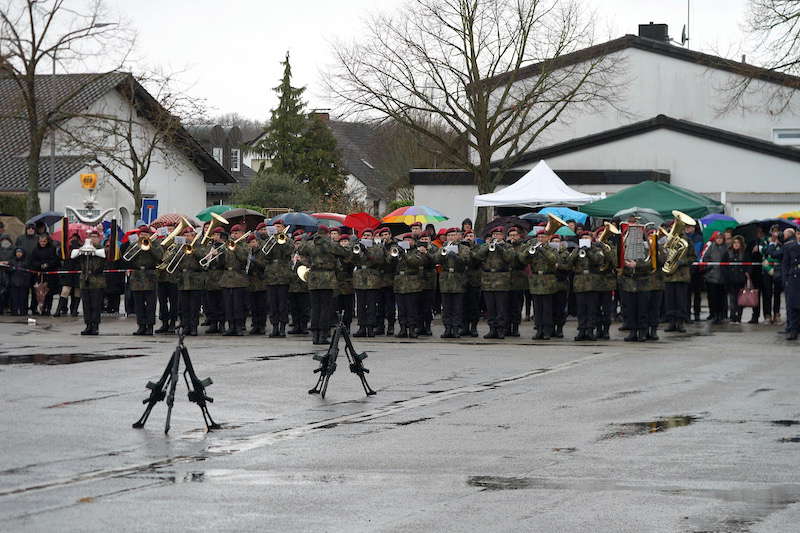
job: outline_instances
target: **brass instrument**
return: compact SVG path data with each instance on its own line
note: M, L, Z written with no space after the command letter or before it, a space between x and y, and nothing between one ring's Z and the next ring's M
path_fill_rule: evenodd
M138 239L136 243L132 246L128 248L123 256L123 260L130 261L134 258L142 251L149 251L152 245L150 238L143 237L143 238Z
M307 282L309 273L311 269L304 265L302 265L297 268L296 272L298 276L303 282Z
M174 253L165 269L167 273L172 274L175 272L185 256L191 255L200 236L199 232L192 241L191 243L186 243Z
M391 246L389 250L389 254L392 258L396 258L399 257L401 249L397 244Z
M217 227L223 225L227 225L230 223L223 217L215 213L211 213L212 219L200 243L201 246L206 244L211 235L212 231Z
M544 243L538 242L537 242L531 246L529 246L528 251L529 255L534 255L542 245Z
M243 240L247 237L252 233L252 231L248 231L235 240L229 239L226 244L227 250L232 251L234 251L239 242Z
M105 258L105 249L101 248L96 248L91 241L91 239L87 238L84 243L81 247L77 249L73 249L70 255L70 259L74 259L79 256L83 256L87 257L94 256Z
M621 233L617 226L609 222L604 222L605 226L603 230L597 238L597 242L601 244L607 250L611 250L610 245L608 245L606 241L608 240L611 234L618 235Z
M443 245L440 252L442 256L446 256L448 255L448 251L446 249L446 245Z
M362 253L362 245L359 241L358 243L355 243L352 248L352 253L356 255Z
M494 238L490 244L489 243L488 250L490 252L495 252L496 250L497 244L497 240L495 239Z
M261 250L264 254L268 255L272 250L276 244L281 246L286 244L289 240L288 235L288 231L291 226L286 226L283 232L278 233L270 237L265 243Z
M199 263L202 268L207 268L215 259L221 255L222 248L225 246L225 243L219 243L211 248L204 257L199 260Z
M551 213L547 213L548 221L545 228L543 233L546 235L552 235L556 233L560 228L568 225L562 219Z
M664 246L668 252L668 256L661 270L667 274L673 274L679 268L679 263L688 250L689 244L682 237L686 226L696 224L695 220L691 217L677 210L673 210L672 213L675 218L671 229L669 233L665 232L667 240Z
M167 270L168 266L171 264L174 257L179 255L177 243L174 242L176 237L183 233L186 228L192 226L185 217L181 217L181 219L174 230L171 232L162 240L161 245L166 248L163 260L156 268L158 270Z
M586 257L587 253L585 248L580 248L578 252L578 257L582 259Z

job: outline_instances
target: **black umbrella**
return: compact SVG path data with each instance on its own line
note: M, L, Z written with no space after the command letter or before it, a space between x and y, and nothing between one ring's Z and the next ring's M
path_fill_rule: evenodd
M25 224L42 224L46 226L50 226L58 222L63 218L64 214L60 212L48 211L37 215L28 220Z
M771 218L769 219L757 220L742 224L734 228L734 235L740 235L749 243L755 240L758 236L758 228L761 228L765 234L769 232L770 228L776 224L781 232L785 229L790 228L797 231L799 229L797 225L785 219Z
M520 227L525 235L530 231L534 224L529 220L523 220L522 218L514 216L507 216L505 217L498 217L487 224L483 229L481 233L481 238L486 239L491 233L492 229L499 226L503 226L506 231L507 232L510 227L515 226Z
M391 233L393 237L402 234L410 232L411 230L410 226L404 223L381 223L380 226L384 226L390 229Z
M243 208L235 208L221 214L231 225L238 224L245 224L248 230L253 230L257 225L265 220L265 216L257 211Z
M518 218L529 221L535 224L541 222L547 222L548 219L547 216L540 213L526 213Z

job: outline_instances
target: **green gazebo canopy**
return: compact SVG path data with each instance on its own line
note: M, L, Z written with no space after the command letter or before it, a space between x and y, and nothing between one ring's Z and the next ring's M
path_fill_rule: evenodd
M700 218L711 213L720 213L724 211L724 204L692 191L663 182L645 181L639 184L626 189L601 200L586 204L577 208L582 212L596 218L611 218L619 211L634 206L653 209L666 219L672 219L672 210L678 210L696 219Z

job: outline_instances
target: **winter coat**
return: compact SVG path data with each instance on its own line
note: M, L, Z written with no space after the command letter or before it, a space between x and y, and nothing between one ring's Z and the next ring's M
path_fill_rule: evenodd
M9 262L9 266L11 270L9 274L11 287L31 287L32 276L31 273L26 270L29 269L29 262L23 248L16 248L23 251L23 254L21 258L13 257Z
M497 243L494 253L489 250L491 244L485 244L481 245L473 253L474 258L481 263L482 271L481 284L484 292L490 292L507 291L511 289L511 273L510 271L514 253L513 248L505 243Z
M722 262L727 261L728 253L728 249L725 244L719 245L715 243L711 243L706 250L702 257L702 261L707 262ZM725 282L723 270L721 269L728 267L714 266L705 266L704 278L706 282L710 283L721 284Z
M33 250L37 246L38 240L38 235L35 234L31 236L24 234L18 237L15 244L15 248L20 248L24 250L26 258L29 258Z
M448 253L444 256L441 249L435 249L429 253L430 257L437 265L441 266L441 271L439 277L440 293L461 293L465 292L467 281L467 268L470 262L471 256L471 249L463 244L457 244L457 251Z
M559 252L547 244L540 244L536 241L531 241L529 246L522 247L517 254L517 257L520 262L530 265L531 275L528 279L528 288L531 295L545 295L554 294L560 291L562 287L556 275L556 272L559 261ZM529 251L534 247L536 247L533 255Z
M725 283L733 285L745 285L747 273L750 271L750 267L744 266L725 266L723 271ZM745 254L744 250L735 251L730 249L727 253L726 261L737 262L741 262L745 261Z
M338 244L333 243L327 235L317 235L311 240L303 242L298 251L310 269L307 280L308 290L335 290L337 285L336 275L337 259L348 257L352 253Z
M37 244L30 255L30 269L40 271L49 270L56 270L59 268L60 260L56 248L51 241L46 246L42 247Z

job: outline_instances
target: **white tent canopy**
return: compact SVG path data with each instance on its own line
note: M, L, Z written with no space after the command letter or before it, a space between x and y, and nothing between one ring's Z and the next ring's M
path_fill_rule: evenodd
M567 186L544 161L540 160L538 164L513 184L496 192L474 196L474 207L506 206L518 206L535 207L545 205L580 205L600 199L602 197L581 193Z

